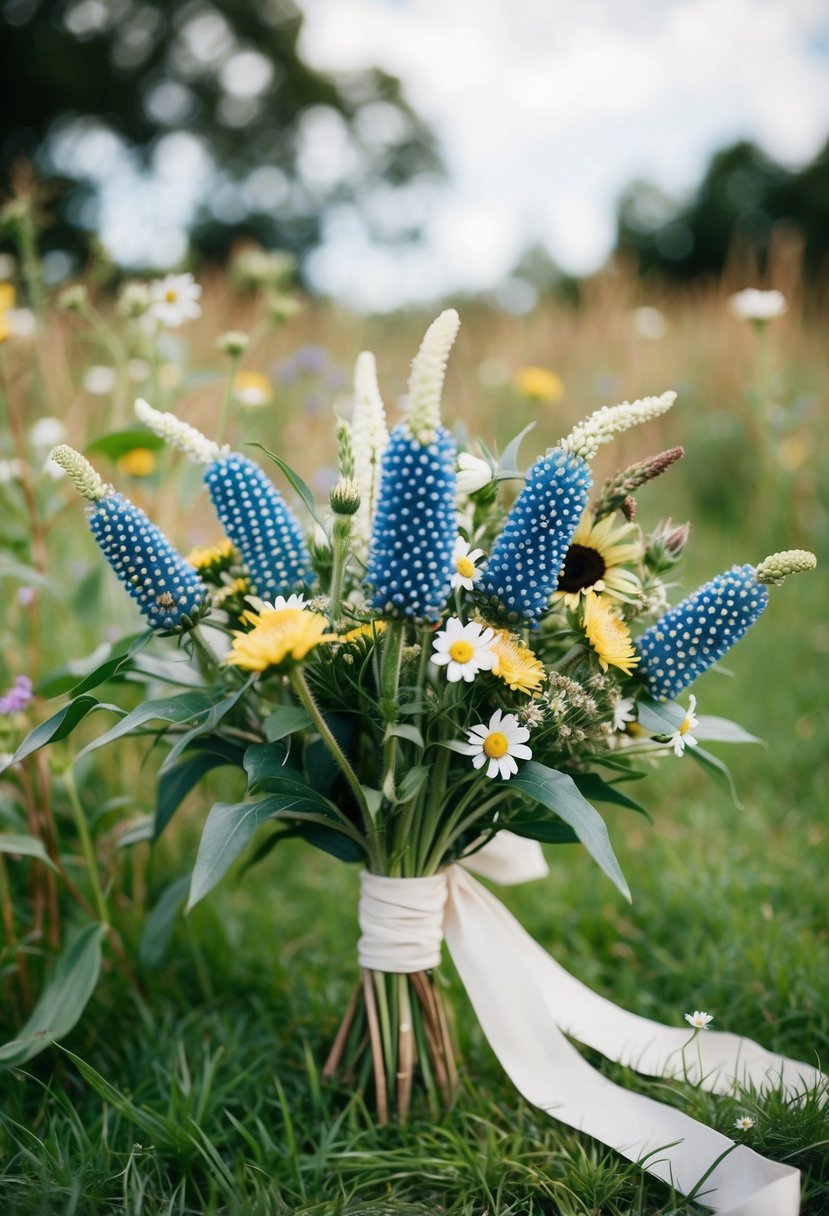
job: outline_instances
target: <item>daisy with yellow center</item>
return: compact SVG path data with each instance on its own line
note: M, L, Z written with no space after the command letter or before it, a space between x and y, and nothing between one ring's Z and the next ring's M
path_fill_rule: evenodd
M253 629L248 632L235 632L231 652L224 662L249 671L262 671L280 665L288 659L299 661L305 658L309 652L321 644L338 640L335 634L326 632L329 623L324 616L304 609L287 608L266 613L259 617Z
M506 630L495 629L494 651L497 659L492 672L512 689L530 696L539 692L546 676L544 665L532 651Z
M449 618L445 629L437 634L433 643L434 652L430 661L437 666L447 666L447 681L453 683L463 680L470 684L480 670L492 670L496 662L494 647L495 630L473 621L464 626L458 618Z
M456 540L453 555L453 560L455 571L451 578L451 585L453 589L473 590L474 582L481 577L481 571L477 569L476 564L484 555L484 551L480 549L471 549L469 542L459 535Z
M552 598L553 603L564 602L569 609L578 611L581 596L593 591L625 602L636 601L640 590L640 581L637 575L627 567L640 559L642 550L639 542L629 539L636 530L634 525L628 523L614 528L612 516L606 516L596 523L592 512L588 509L584 513L568 549L559 578L558 587Z
M265 406L273 400L273 390L270 380L263 374L253 370L243 370L233 375L232 388L233 399L240 405L255 408Z
M582 623L587 639L597 655L602 669L607 672L609 666L617 667L627 675L632 674L632 670L639 662L626 624L603 598L591 590L585 597Z
M473 765L477 770L486 767L486 777L493 778L499 775L506 780L519 771L515 759L531 759L533 751L525 744L530 735L528 728L520 725L516 715L496 710L492 715L488 724L479 724L469 729L466 743L456 745L462 753L473 757Z
M683 755L686 746L698 746L698 740L690 734L690 730L699 725L699 721L695 715L696 703L696 697L692 694L689 698L689 708L683 721L675 732L671 735L669 742L673 749L677 758Z

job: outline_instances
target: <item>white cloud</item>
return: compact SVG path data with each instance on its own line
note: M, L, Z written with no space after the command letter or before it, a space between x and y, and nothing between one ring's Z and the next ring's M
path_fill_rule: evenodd
M428 226L426 250L403 257L376 251L344 271L342 251L324 250L315 264L339 267L338 273L321 275L321 286L330 287L335 276L357 302L382 307L407 297L432 296L452 286L479 287L496 280L525 246L540 236L567 270L592 269L608 252L613 236L613 204L632 177L648 176L672 194L691 189L715 148L740 137L754 138L773 155L792 164L813 156L829 130L829 60L824 0L627 0L623 6L611 0L346 0L305 0L302 51L320 69L348 69L377 64L402 79L408 98L436 129L452 179Z

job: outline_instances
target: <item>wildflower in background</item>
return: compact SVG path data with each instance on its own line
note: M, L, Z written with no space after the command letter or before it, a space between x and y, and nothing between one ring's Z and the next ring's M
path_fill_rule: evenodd
M217 579L220 574L230 569L236 559L236 552L231 541L226 539L214 545L210 546L199 545L193 548L186 556L185 560L197 570L202 576L210 581Z
M582 622L586 637L599 659L602 670L607 671L609 666L614 666L628 675L632 675L632 670L639 662L626 624L603 598L591 591L585 597L583 603L584 614Z
M182 383L183 377L183 369L176 363L167 361L161 364L158 369L158 382L161 388L168 391L176 388Z
M365 639L372 640L376 637L381 635L387 630L387 623L380 619L376 619L353 628L340 636L339 640L344 643L349 643Z
M201 307L198 302L202 292L201 286L197 284L190 273L167 275L163 278L152 282L149 286L150 301L147 314L166 328L180 328L186 321L197 319L201 314Z
M109 563L152 627L162 629L184 629L192 627L209 605L208 589L196 571L175 551L161 532L142 511L102 482L101 478L81 454L66 445L60 445L52 452L52 459L64 469L76 488L90 503L88 518L92 533Z
M32 447L41 453L47 452L63 441L66 433L64 424L60 419L47 416L34 423L29 431L29 439Z
M18 339L24 342L33 340L37 336L38 326L37 317L31 309L25 308L13 308L5 313L5 327L8 338Z
M117 466L123 473L134 478L141 478L150 476L157 469L157 458L155 452L148 448L136 447L120 456L117 461Z
M612 729L616 732L620 732L626 729L627 724L635 720L634 709L635 701L633 697L622 697L615 704L613 708L613 716Z
M243 370L234 375L232 383L232 393L234 401L245 407L258 408L269 404L273 399L273 390L270 380L263 374L253 370Z
M287 608L261 616L251 631L235 633L231 651L224 662L251 671L261 671L280 665L288 658L300 661L321 644L339 640L336 634L326 632L329 623L324 616L306 609Z
M117 308L119 313L126 318L135 320L145 315L149 309L153 299L150 287L142 281L128 281L123 287L119 295Z
M713 1016L703 1011L695 1011L691 1014L687 1013L684 1016L685 1020L696 1030L702 1030L707 1029L709 1025L713 1020Z
M0 716L9 716L21 712L27 708L33 697L33 687L31 679L24 675L20 675L15 678L12 686L0 699Z
M14 308L16 296L14 287L7 283L0 283L0 343L5 342L9 335L9 316Z
M544 665L529 648L507 630L495 629L494 650L497 661L492 669L494 675L503 681L513 691L517 691L527 695L534 695L539 691L546 677Z
M453 568L452 555L457 534L455 518L455 445L448 431L440 424L440 401L448 356L460 325L456 310L446 310L431 324L413 362L409 380L407 421L393 429L381 465L381 478L368 561L367 580L373 587L372 606L383 614L429 621L438 619L449 593Z
M518 369L514 378L514 384L519 394L533 401L545 404L557 404L564 396L564 384L562 380L554 371L538 366L526 366Z
M450 580L453 589L464 589L472 592L475 581L479 579L481 573L476 564L484 555L484 551L480 549L470 549L469 542L459 535L456 540L453 552L453 559L455 571Z
M740 319L748 320L761 325L784 314L788 307L785 297L780 291L774 290L765 291L754 288L747 288L730 296L728 300L728 308L734 316Z
M673 749L676 756L680 757L684 754L685 746L698 746L698 740L691 735L691 730L700 723L695 715L696 697L692 694L689 699L689 707L684 719L676 731L670 736L669 743Z
M15 481L19 481L22 477L24 465L20 458L15 457L10 459L0 459L0 486L9 484Z
M499 775L506 780L519 771L515 759L532 759L532 750L525 744L530 736L529 728L520 725L516 715L496 710L492 715L488 724L478 724L467 732L468 743L456 745L462 753L473 757L473 765L477 770L486 767L486 777L493 778Z
M458 456L457 489L458 495L469 495L481 489L493 480L493 470L487 461L466 452L460 452Z
M18 588L16 599L19 605L23 608L28 608L34 603L37 597L37 591L33 586L23 585Z
M389 438L383 401L380 393L374 356L369 351L359 353L354 370L354 404L351 421L351 442L354 464L353 475L360 487L361 499L360 507L353 520L351 540L354 553L362 561L366 560L380 489L382 460Z
M626 565L641 558L641 544L629 540L635 529L630 523L614 527L613 516L607 516L596 523L592 510L586 509L566 552L552 603L563 602L570 610L577 611L582 596L591 590L625 602L637 600L640 587L640 578Z
M127 361L127 376L131 383L144 383L149 379L151 372L150 364L146 360L138 358L133 358Z
M100 396L107 396L114 391L117 381L117 374L114 368L100 365L92 365L84 374L82 384L84 390L93 395Z
M247 350L249 343L249 336L245 332L237 330L231 330L224 333L217 339L216 346L220 351L227 354L233 358L238 358Z
M476 622L470 622L464 626L458 618L448 618L445 630L438 632L433 642L434 652L430 660L433 664L447 667L447 680L451 683L462 681L471 683L480 670L493 670L496 663L496 656L494 648L495 631Z
M667 321L663 313L657 308L650 306L639 306L631 312L631 320L636 333L647 340L660 340L666 336L668 329Z
M755 1120L750 1116L746 1115L742 1115L735 1120L734 1125L735 1129L742 1131L749 1131L755 1124Z

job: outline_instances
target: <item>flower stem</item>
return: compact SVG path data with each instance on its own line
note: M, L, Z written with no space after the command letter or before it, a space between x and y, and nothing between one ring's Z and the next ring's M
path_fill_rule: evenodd
M405 638L405 623L400 620L393 620L388 623L384 641L381 674L381 714L388 728L397 722L399 711L399 680L402 656L402 650ZM384 775L382 788L386 797L392 802L395 797L395 771L398 739L393 735L388 735L384 744Z
M216 444L222 444L228 421L233 394L233 383L240 355L236 354L230 354L230 364L226 386L215 436Z
M95 905L102 924L109 924L109 915L99 878L96 858L85 813L79 797L72 767L68 767L63 775L64 784L73 814L87 868Z
M364 824L369 832L373 823L368 803L357 776L323 716L309 687L303 671L300 667L293 667L290 677L293 687L316 727L341 769L354 795L363 816Z

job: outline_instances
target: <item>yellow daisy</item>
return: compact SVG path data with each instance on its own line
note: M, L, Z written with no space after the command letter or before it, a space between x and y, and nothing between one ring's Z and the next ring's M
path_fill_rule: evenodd
M215 576L230 568L234 561L235 551L232 542L226 539L213 546L195 546L186 557L186 561L204 576Z
M641 544L629 539L636 530L635 525L629 524L614 527L612 514L595 523L593 512L588 509L584 513L566 554L559 578L558 587L552 598L554 603L563 601L570 610L578 611L581 596L591 591L627 602L637 600L640 589L640 579L628 566L641 558Z
M235 633L231 652L224 661L228 664L237 666L249 671L262 671L283 663L286 659L303 660L311 650L323 643L339 640L336 634L326 632L328 621L324 616L304 609L288 608L263 614L251 631Z
M513 690L529 695L535 695L540 689L546 675L544 666L534 653L507 630L496 628L493 646L496 657L496 663L492 670L493 674L501 679Z
M7 314L14 309L16 296L14 287L7 283L0 283L0 344L7 339L9 332L7 320Z
M232 390L235 401L241 405L251 407L259 407L269 404L273 397L273 390L270 380L263 374L253 370L244 370L236 373L233 379Z
M519 369L515 374L514 383L518 393L532 401L548 404L555 404L561 400L564 394L564 384L561 378L552 370L537 366L526 366Z
M355 627L351 629L339 637L339 642L348 643L359 641L365 639L371 640L375 637L384 633L387 627L387 623L383 620L378 619Z
M602 669L607 672L609 665L617 667L627 675L631 675L633 669L639 662L626 624L616 613L606 600L590 590L583 600L584 612L582 622L587 639L597 655Z
M142 447L136 447L123 454L117 461L118 468L129 476L138 478L150 476L156 470L157 464L156 454L153 450Z

